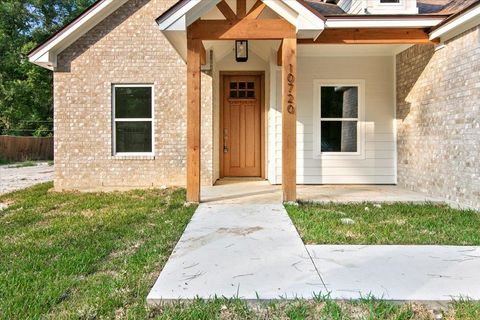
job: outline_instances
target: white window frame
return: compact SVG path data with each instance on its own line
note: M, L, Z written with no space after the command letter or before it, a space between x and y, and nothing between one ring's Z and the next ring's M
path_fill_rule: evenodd
M154 156L155 152L155 112L154 114L155 99L154 84L113 84L112 87L112 148L114 156ZM151 122L152 126L151 148L152 152L116 152L116 125L117 121L120 122ZM116 108L115 93L116 88L151 88L151 118L121 118L117 119L115 116L116 112Z
M402 4L403 2L403 0L399 0L398 2L382 2L382 0L378 0L379 4L382 5L388 5L392 6L395 5L397 6Z
M393 10L401 8L406 8L406 4L405 0L399 0L399 2L397 3L382 3L382 0L377 0L378 2L378 4L377 4L382 10L387 9L393 9Z
M314 82L314 99L313 114L314 118L313 157L315 159L365 159L365 80L361 79L316 79ZM331 86L358 87L358 118L335 118L321 119L321 88L324 86ZM347 121L357 121L357 152L321 152L321 121Z

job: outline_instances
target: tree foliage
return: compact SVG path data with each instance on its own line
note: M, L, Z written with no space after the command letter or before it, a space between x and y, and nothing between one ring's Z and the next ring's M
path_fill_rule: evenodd
M30 63L27 56L29 51L45 40L52 34L79 14L87 7L92 4L95 0L0 0L0 134L27 135L47 136L53 134L53 104L52 83L53 79L51 71L41 68Z

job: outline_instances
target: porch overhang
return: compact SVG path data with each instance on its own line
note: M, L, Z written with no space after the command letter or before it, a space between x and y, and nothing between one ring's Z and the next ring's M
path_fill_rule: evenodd
M203 40L232 40L233 38L227 34L219 34L235 27L239 32L243 28L248 30L249 39L280 40L283 38L273 32L277 30L274 24L280 21L273 22L262 23L266 30L258 30L259 25L255 19L246 19L240 25L238 19L226 19L230 25L225 26L225 20L219 20L206 22L200 18L216 7L227 6L226 10L231 10L225 2L221 0L180 0L172 7L158 18L156 21L160 29L185 62L187 57L187 31L193 24L200 25L206 23L210 24L210 31L217 33L208 37L203 37ZM315 39L321 34L325 27L326 18L321 15L300 1L282 0L261 0L263 4L281 17L283 22L294 26L295 30L295 37L301 39ZM255 5L248 14L258 16L259 12L255 13ZM242 38L236 31L235 33L238 39ZM257 36L250 31L256 31ZM268 28L270 35L266 32ZM215 28L211 26L217 24Z
M236 0L236 9L224 0L200 1L196 0L182 0L156 20L158 25L167 38L187 62L187 201L200 202L200 188L201 165L200 161L201 95L201 58L205 51L202 41L231 40L282 40L277 55L277 63L281 68L282 160L282 188L284 201L296 201L296 163L297 89L296 79L297 75L297 44L321 44L325 43L346 44L405 44L432 43L426 30L444 20L437 17L399 17L393 22L383 16L354 18L358 27L352 27L346 20L336 28L332 27L328 28L328 19L314 13L299 1L279 1L257 0L253 7L247 10L246 0ZM273 11L275 18L260 16L262 6ZM220 15L212 18L212 11ZM333 18L331 26L335 26L337 22Z
M411 44L438 43L438 39L434 39L429 36L428 30L442 23L449 15L342 15L325 17L321 15L302 1L274 0L261 0L265 5L279 15L285 22L294 26L298 44ZM223 5L228 6L225 1L219 0L181 0L156 20L160 29L185 62L187 55L187 29L196 30L200 27L207 30L210 28L211 36L204 36L202 40L235 40L227 31L249 29L248 35L250 40L261 39L282 40L275 32L274 22L266 22L262 24L265 29L261 30L255 19L243 22L233 19L227 19L227 26L224 20L206 21L200 18L214 8ZM234 32L236 39L247 38L240 32ZM194 24L197 28L191 28Z
M326 19L318 13L316 13L307 6L297 1L280 0L261 0L265 5L271 9L281 17L296 27L297 33L299 38L316 38L322 31L325 27L325 23ZM181 0L157 19L157 23L162 31L167 32L171 31L186 32L188 27L223 1L221 0L212 0L208 1L202 0Z

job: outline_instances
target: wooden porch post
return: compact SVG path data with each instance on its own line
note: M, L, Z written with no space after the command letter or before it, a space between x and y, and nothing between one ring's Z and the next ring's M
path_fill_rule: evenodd
M282 49L282 176L283 202L296 201L296 116L297 112L296 93L296 78L297 58L296 54L297 48L297 38L283 38Z
M201 167L200 160L201 106L201 58L202 44L201 40L188 38L187 41L187 166L187 202L200 202L200 177Z

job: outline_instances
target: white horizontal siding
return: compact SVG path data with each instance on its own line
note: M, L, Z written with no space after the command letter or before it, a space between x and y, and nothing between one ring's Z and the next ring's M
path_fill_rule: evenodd
M393 57L298 57L297 91L298 110L297 125L297 183L304 184L394 184L396 180L394 121ZM313 107L314 79L365 79L365 130L364 134L365 150L360 159L351 159L339 157L332 159L314 159L313 154L313 134L314 130ZM275 130L274 134L270 133L270 144L274 144L275 155L274 168L277 183L281 183L281 168L282 164L281 153L282 148L281 137L281 112L272 113L277 118L271 122L270 130ZM280 90L280 83L277 83L277 92Z
M313 184L395 184L395 181L389 176L298 176L297 179L297 184L306 184L304 185ZM276 178L278 182L277 184L281 184L281 175L278 175Z
M318 175L321 176L390 176L394 175L395 168L391 167L390 168L374 167L358 167L352 168L351 166L341 167L304 167L301 162L297 167L297 176L314 176ZM281 175L281 168L277 168L277 175Z
M339 0L338 4L343 10L350 14L357 14L362 13L363 5L364 4L362 4L364 0Z

